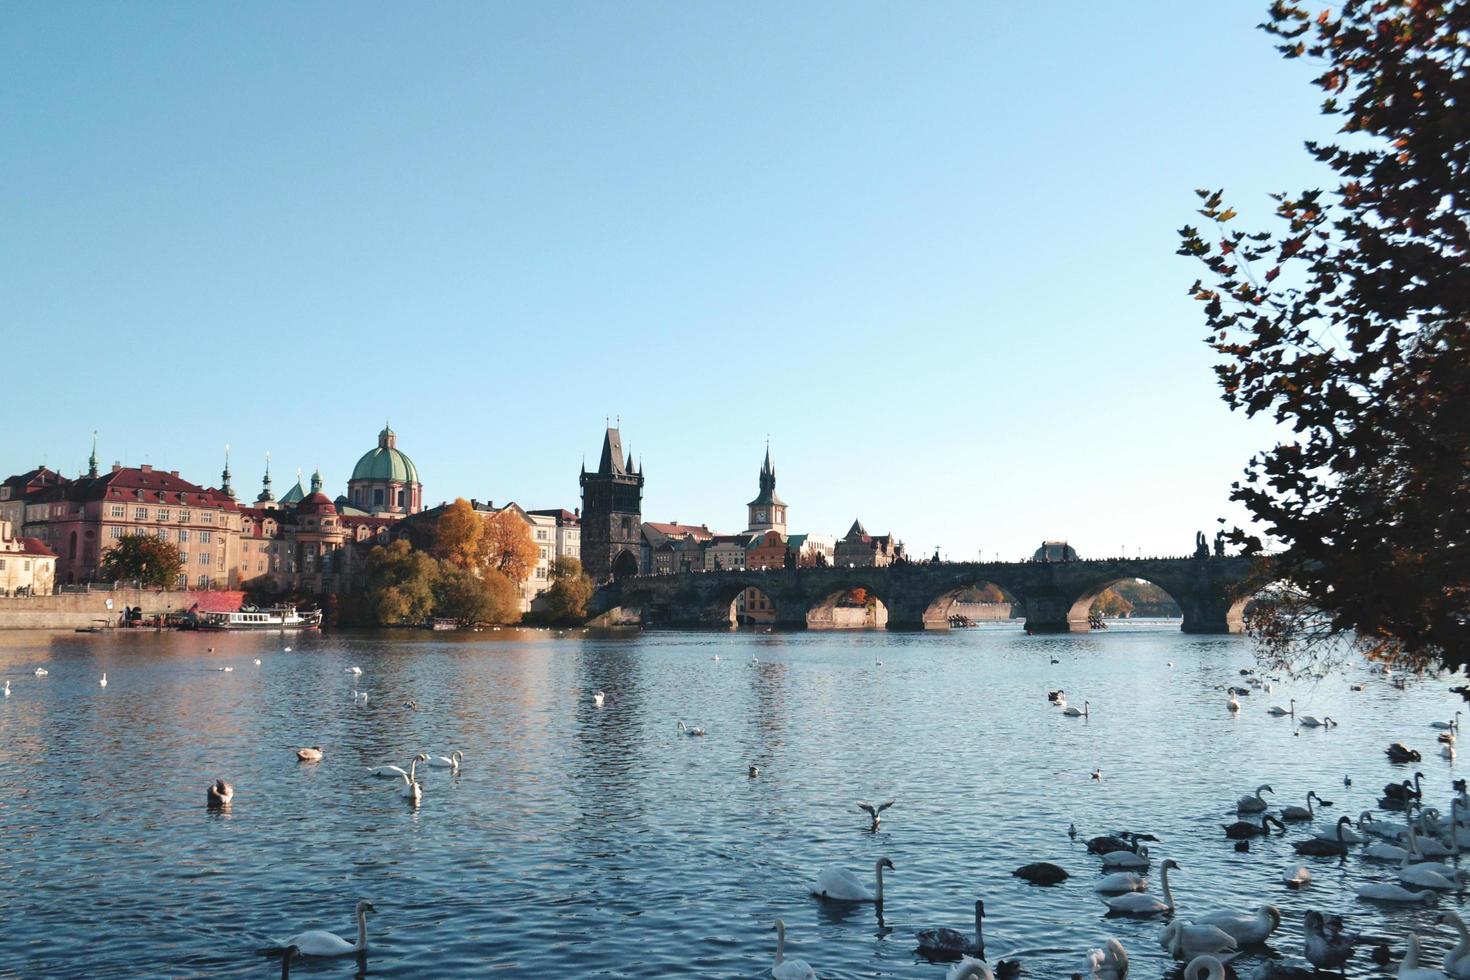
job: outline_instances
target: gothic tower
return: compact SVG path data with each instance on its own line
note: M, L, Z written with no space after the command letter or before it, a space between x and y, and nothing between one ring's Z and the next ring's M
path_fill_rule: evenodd
M787 533L786 504L776 495L776 475L767 444L765 459L759 477L759 495L748 504L748 533L754 533L775 530L784 538Z
M582 496L581 555L584 571L595 581L626 577L638 573L641 538L641 500L645 476L629 457L625 462L619 428L609 427L606 432L598 468L590 474L583 466L580 478Z

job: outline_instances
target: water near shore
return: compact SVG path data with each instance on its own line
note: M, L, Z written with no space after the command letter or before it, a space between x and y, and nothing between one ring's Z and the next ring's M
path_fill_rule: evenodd
M1432 963L1449 943L1430 910L1375 907L1352 897L1354 884L1392 874L1361 860L1309 859L1316 881L1298 894L1279 883L1293 851L1277 838L1237 854L1221 834L1241 793L1271 782L1280 804L1302 803L1309 788L1336 802L1328 818L1371 807L1384 782L1412 774L1387 762L1382 748L1401 739L1425 753L1426 802L1446 810L1456 765L1439 758L1429 724L1463 705L1438 682L1413 683L1405 692L1366 672L1252 695L1232 718L1222 690L1252 658L1245 641L1135 624L1092 635L1027 637L1007 626L940 634L412 633L304 636L8 634L0 637L0 674L13 688L0 703L0 921L5 924L0 976L277 976L278 966L258 950L300 929L321 926L354 939L353 903L374 901L368 973L383 976L770 976L776 916L789 925L789 954L807 958L824 978L944 976L913 953L915 929L969 925L974 899L985 899L990 958L1019 954L1031 977L1066 977L1110 934L1129 948L1135 977L1162 977L1172 969L1158 945L1159 920L1106 919L1091 886L1100 866L1081 839L1124 828L1158 834L1153 856L1180 862L1172 882L1181 913L1275 903L1285 918L1272 947L1300 958L1301 915L1311 907L1343 912L1359 930L1401 939L1411 927L1430 937ZM819 868L835 862L867 876L880 855L894 861L881 922L872 907L826 909L806 893ZM411 810L390 782L365 778L366 767L463 750L463 773L421 772L423 805ZM1057 888L1028 887L1009 872L1034 860L1058 861L1075 876ZM1264 710L1295 695L1300 711L1338 718L1341 728L1300 730ZM206 812L204 787L217 776L236 785L230 813ZM1047 689L1091 701L1091 719L1065 718L1047 703ZM298 963L293 975L352 976L352 959ZM874 834L854 801L897 798ZM298 764L296 747L322 745L322 763ZM704 739L678 735L677 719L708 728ZM1379 976L1362 951L1350 976ZM368 702L353 701L355 664Z

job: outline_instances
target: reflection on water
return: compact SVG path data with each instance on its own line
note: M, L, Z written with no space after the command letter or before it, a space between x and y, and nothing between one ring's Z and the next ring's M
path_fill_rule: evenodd
M1269 781L1278 806L1303 802L1310 788L1337 802L1321 822L1372 806L1383 783L1413 772L1387 763L1382 748L1400 738L1423 751L1428 798L1446 810L1454 764L1438 757L1428 722L1452 715L1460 700L1432 681L1401 691L1367 673L1246 696L1238 718L1226 711L1224 689L1252 659L1243 641L1144 626L1079 636L1027 637L1008 627L924 635L515 632L298 636L265 636L6 634L0 637L0 677L13 683L0 705L0 907L6 941L0 976L272 976L278 967L259 952L290 933L319 926L355 939L354 903L371 899L369 975L424 977L498 975L755 977L770 974L773 918L787 921L789 954L810 960L824 977L942 977L914 953L913 932L940 925L969 930L974 899L985 899L991 957L1022 953L1031 977L1067 976L1110 934L1129 948L1135 977L1169 976L1155 920L1108 919L1090 887L1100 868L1082 846L1087 836L1126 828L1158 834L1152 853L1181 863L1171 882L1182 913L1274 903L1284 915L1273 949L1300 957L1301 916L1311 907L1343 912L1358 930L1396 938L1418 928L1436 965L1449 939L1431 924L1435 909L1374 908L1353 898L1352 887L1392 870L1312 858L1313 885L1296 894L1279 883L1301 829L1236 853L1221 834L1239 795ZM824 906L806 894L820 867L836 862L867 877L879 856L892 858L884 908ZM422 769L423 805L410 808L394 781L367 778L367 768L460 749L464 770ZM1074 877L1056 888L1030 887L1009 872L1041 859L1062 864ZM1300 730L1264 709L1294 696L1301 712L1338 718L1341 728ZM1064 718L1045 698L1055 687L1091 704L1091 718ZM230 810L207 811L204 790L218 776L236 786ZM299 976L352 976L356 962L298 962ZM855 801L897 798L875 833ZM320 764L297 764L295 749L319 744ZM677 720L708 728L704 739L678 734ZM1352 976L1378 975L1363 953Z

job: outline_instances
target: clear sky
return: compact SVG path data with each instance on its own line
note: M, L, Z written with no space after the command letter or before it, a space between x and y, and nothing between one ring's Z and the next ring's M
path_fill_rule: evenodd
M742 530L768 433L793 531L842 533L855 517L925 553L1020 557L1044 537L1068 537L1084 555L1181 553L1219 517L1240 517L1225 498L1250 454L1275 439L1271 426L1232 414L1218 398L1200 312L1185 291L1201 269L1174 254L1177 227L1194 220L1195 186L1225 186L1247 217L1269 215L1267 191L1323 184L1300 141L1326 132L1308 64L1282 61L1257 25L1266 2L1125 4L869 3L0 4L0 350L9 412L0 435L0 471L15 473L44 461L70 475L83 467L96 428L103 462L151 463L213 486L228 442L238 491L253 497L267 450L278 478L319 466L335 496L387 417L422 474L426 503L468 496L535 507L577 506L579 462L596 463L605 416L621 416L624 438L648 471L644 517Z

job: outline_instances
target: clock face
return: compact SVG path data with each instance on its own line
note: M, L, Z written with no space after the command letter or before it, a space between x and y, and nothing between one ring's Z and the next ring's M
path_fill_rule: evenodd
M767 521L768 513L765 509L755 511L755 517L758 522L763 522Z

